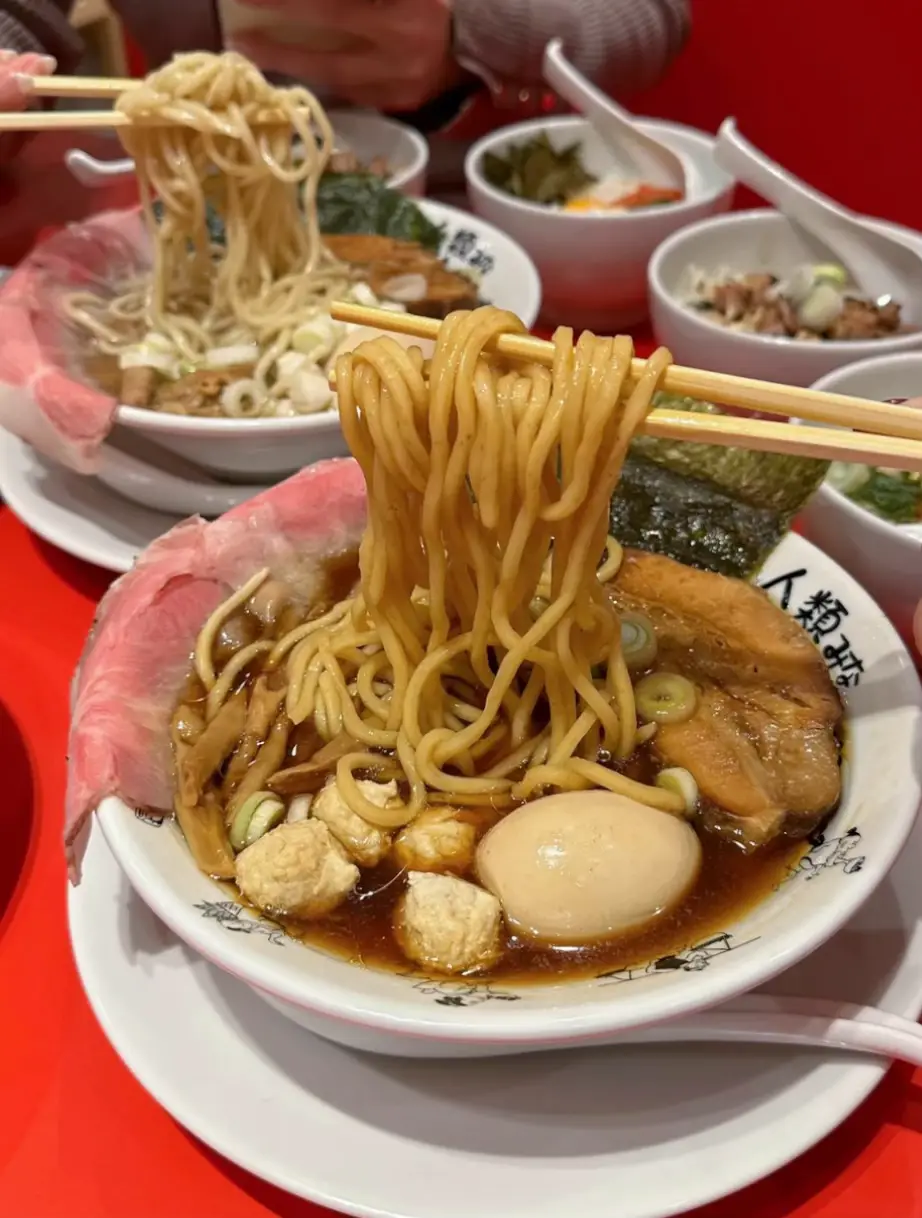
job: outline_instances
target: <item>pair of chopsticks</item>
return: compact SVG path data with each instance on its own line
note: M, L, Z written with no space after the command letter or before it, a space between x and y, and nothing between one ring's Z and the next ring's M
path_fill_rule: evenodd
M107 129L125 128L134 124L134 120L116 110L78 110L0 112L0 131L29 131ZM115 100L124 92L142 84L139 79L48 75L32 75L25 78L29 93L36 98L63 98L76 99L97 98ZM270 111L257 116L257 120L275 124L280 120L277 112ZM157 125L154 119L150 125Z
M0 131L36 131L105 128L111 129L130 125L130 120L115 110L102 110L40 111L0 113ZM37 98L56 98L75 99L98 98L115 100L126 90L142 83L136 79L47 75L33 75L25 78L24 82L30 95Z
M922 473L922 411L840 395L671 365L661 381L661 389L668 393L788 418L807 419L828 425L822 428L726 415L707 415L657 408L649 414L642 429L645 434L661 439L687 441L826 460L850 462ZM441 323L435 319L336 301L330 308L335 320L425 339L437 340ZM554 344L526 335L504 334L494 346L505 357L549 366L553 363ZM635 357L631 374L634 382L643 374L646 361Z

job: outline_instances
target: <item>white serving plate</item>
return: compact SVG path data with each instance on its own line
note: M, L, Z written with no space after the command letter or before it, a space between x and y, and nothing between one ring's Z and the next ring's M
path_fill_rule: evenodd
M912 828L922 792L916 759L922 754L922 693L912 659L877 606L850 576L803 538L789 534L767 563L759 581L781 605L811 628L847 701L847 742L842 805L797 871L769 898L742 919L672 957L639 969L549 987L433 980L409 968L402 975L363 969L285 938L269 924L229 905L223 892L199 872L172 821L155 827L116 798L104 799L96 819L120 865L143 900L193 949L250 986L264 999L305 1028L349 1046L408 1057L476 1057L597 1043L632 1029L703 1009L759 986L815 950L847 922L883 880Z
M122 498L93 477L75 473L43 457L23 441L0 428L0 496L19 519L40 538L71 556L108 570L121 573L129 570L140 553L157 538L178 523L179 516L152 510Z

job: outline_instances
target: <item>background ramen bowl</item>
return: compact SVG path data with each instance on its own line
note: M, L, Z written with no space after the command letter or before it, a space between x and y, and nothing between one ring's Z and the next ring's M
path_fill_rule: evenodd
M421 196L425 194L429 155L429 145L425 138L412 128L395 120L362 111L330 111L329 115L337 137L354 152L362 163L370 163L375 157L383 156L392 170L388 183L392 188L410 196ZM72 149L65 155L66 164L75 177L86 187L102 186L115 179L131 175L134 171L133 159L123 157L104 162L78 149Z
M922 598L922 525L895 525L855 503L827 482L809 502L801 517L804 532L872 594L906 640L910 642L913 612ZM815 388L879 401L900 397L922 397L922 351L865 360L830 373L816 382Z
M612 333L643 320L648 314L646 271L651 253L670 234L697 219L727 210L732 199L733 181L713 160L713 137L684 125L644 119L640 126L694 161L703 184L696 196L679 203L625 213L568 213L516 198L490 185L483 173L483 161L486 153L501 154L511 145L545 134L556 149L579 142L587 171L601 177L613 169L610 153L585 119L575 116L538 119L505 127L477 141L466 157L465 171L469 196L475 212L507 232L532 255L541 273L544 298L542 321Z
M292 941L228 900L228 895L198 871L175 825L137 816L117 798L105 799L98 812L98 825L131 884L153 911L191 948L250 987L281 1012L312 1032L356 1048L405 1057L474 1057L564 1047L616 1038L620 1032L702 1009L756 987L808 954L840 929L883 880L911 830L919 806L922 747L922 695L913 662L885 617L856 582L804 539L789 534L759 577L789 612L819 625L833 676L860 682L847 688L848 724L844 795L839 810L792 875L768 899L737 923L715 926L712 933L673 956L637 969L549 987L431 978L408 969L403 975L369 970ZM832 618L820 618L828 597L839 606Z
M658 341L669 348L678 364L806 387L835 368L870 357L922 348L922 329L895 337L863 341L814 342L741 332L719 327L679 298L690 267L706 272L766 270L784 276L802 265L830 261L829 254L789 223L778 211L761 209L708 218L673 234L655 251L648 268L652 323ZM922 328L922 300L900 302L905 323ZM912 239L922 251L922 235L882 222L874 222L878 229Z
M348 454L335 409L316 414L282 418L246 419L219 419L177 415L121 405L117 410L116 423L130 432L135 440L153 443L223 479L259 485L271 483L319 460ZM428 218L443 228L441 255L452 269L468 270L477 277L483 300L513 312L529 327L536 321L541 301L541 284L535 267L528 255L513 240L484 221L446 205L420 199L419 206ZM174 512L171 484L162 481L163 501L158 503L160 485L154 472L146 482L146 506ZM205 505L199 510L213 515Z

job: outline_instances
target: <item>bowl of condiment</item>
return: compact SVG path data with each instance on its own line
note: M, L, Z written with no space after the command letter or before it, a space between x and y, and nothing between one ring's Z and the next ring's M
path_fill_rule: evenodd
M650 258L649 278L652 318L657 338L669 347L678 362L717 371L806 386L840 366L878 355L922 349L922 303L888 296L872 298L850 278L847 268L830 261L825 250L777 211L760 209L705 219L669 236ZM882 232L895 232L922 243L922 237L881 221L875 223Z
M801 515L804 532L873 595L907 641L912 641L912 617L922 597L922 474L836 462L831 465L826 480ZM843 367L819 379L812 388L877 401L901 401L922 397L922 352L876 357Z
M541 274L543 290L542 320L611 331L641 322L648 312L646 266L655 246L682 226L729 208L733 189L732 179L712 160L713 138L687 126L654 120L639 120L642 129L694 161L698 181L691 197L683 197L668 183L630 180L618 171L612 154L588 122L577 115L537 119L505 127L481 139L468 153L466 164L467 189L475 212L507 232L532 255Z

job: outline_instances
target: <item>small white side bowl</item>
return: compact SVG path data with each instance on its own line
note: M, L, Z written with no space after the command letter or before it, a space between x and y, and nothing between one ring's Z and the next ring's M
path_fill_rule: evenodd
M678 298L691 267L709 271L769 271L784 277L799 265L828 261L828 254L803 235L780 213L766 208L705 219L673 234L659 246L648 265L652 323L658 341L669 348L678 364L805 387L834 369L859 360L880 355L922 349L922 301L901 301L905 323L921 327L917 332L868 341L807 342L773 336L743 333L718 326ZM910 237L922 247L922 235L876 220L876 228Z
M612 170L612 157L587 121L577 115L537 119L508 126L481 139L470 149L464 165L468 191L474 211L507 232L532 255L541 273L544 298L541 321L613 333L642 321L648 314L646 273L648 260L659 243L674 231L694 221L730 208L734 182L713 160L714 139L707 134L679 124L643 119L642 129L693 160L702 178L702 187L696 196L675 204L619 214L564 212L515 198L491 185L483 174L483 158L488 153L503 155L509 146L546 134L555 149L579 142L586 170L600 177Z
M135 434L224 479L260 485L271 483L319 460L348 455L335 409L314 415L258 419L218 419L176 415L123 405L118 408L116 422ZM486 302L511 311L530 328L538 316L541 298L540 278L530 258L513 240L484 221L452 207L422 199L418 204L428 218L443 228L441 255L452 269L473 271L479 278L480 293ZM168 497L161 505L146 498L145 505L173 511ZM147 481L148 496L154 483Z
M895 525L856 504L827 482L808 504L800 519L806 535L845 569L876 599L908 644L912 645L912 618L917 605L922 601L922 525ZM893 398L922 397L922 352L877 357L836 370L817 381L812 388L881 402Z
M329 116L337 136L366 164L378 156L384 156L392 170L388 183L394 189L411 196L421 196L425 194L429 155L429 143L420 133L407 125L374 113L344 110L330 112ZM65 163L73 175L82 185L93 188L134 173L134 160L125 157L104 161L90 155L79 149L71 149L65 155Z
M427 172L430 154L428 142L424 136L408 125L374 113L344 110L330 112L330 117L335 132L363 164L368 164L376 157L384 157L392 171L387 182L392 188L412 197L423 197L426 192Z
M847 742L842 803L822 835L814 835L809 853L772 895L737 922L715 928L714 933L662 961L577 982L537 986L431 978L410 969L400 975L364 968L288 939L271 924L250 915L198 870L173 822L135 814L118 798L105 799L98 811L99 826L129 881L149 907L191 948L244 983L288 1017L311 1031L352 1047L405 1057L477 1057L584 1045L615 1039L621 1032L701 1010L757 987L810 953L845 925L886 875L914 825L921 795L919 760L922 754L922 692L912 659L879 608L851 577L803 538L790 534L767 563L758 580L789 613L815 620L832 678L859 682L843 688L847 710ZM839 605L832 618L808 607L830 597Z

